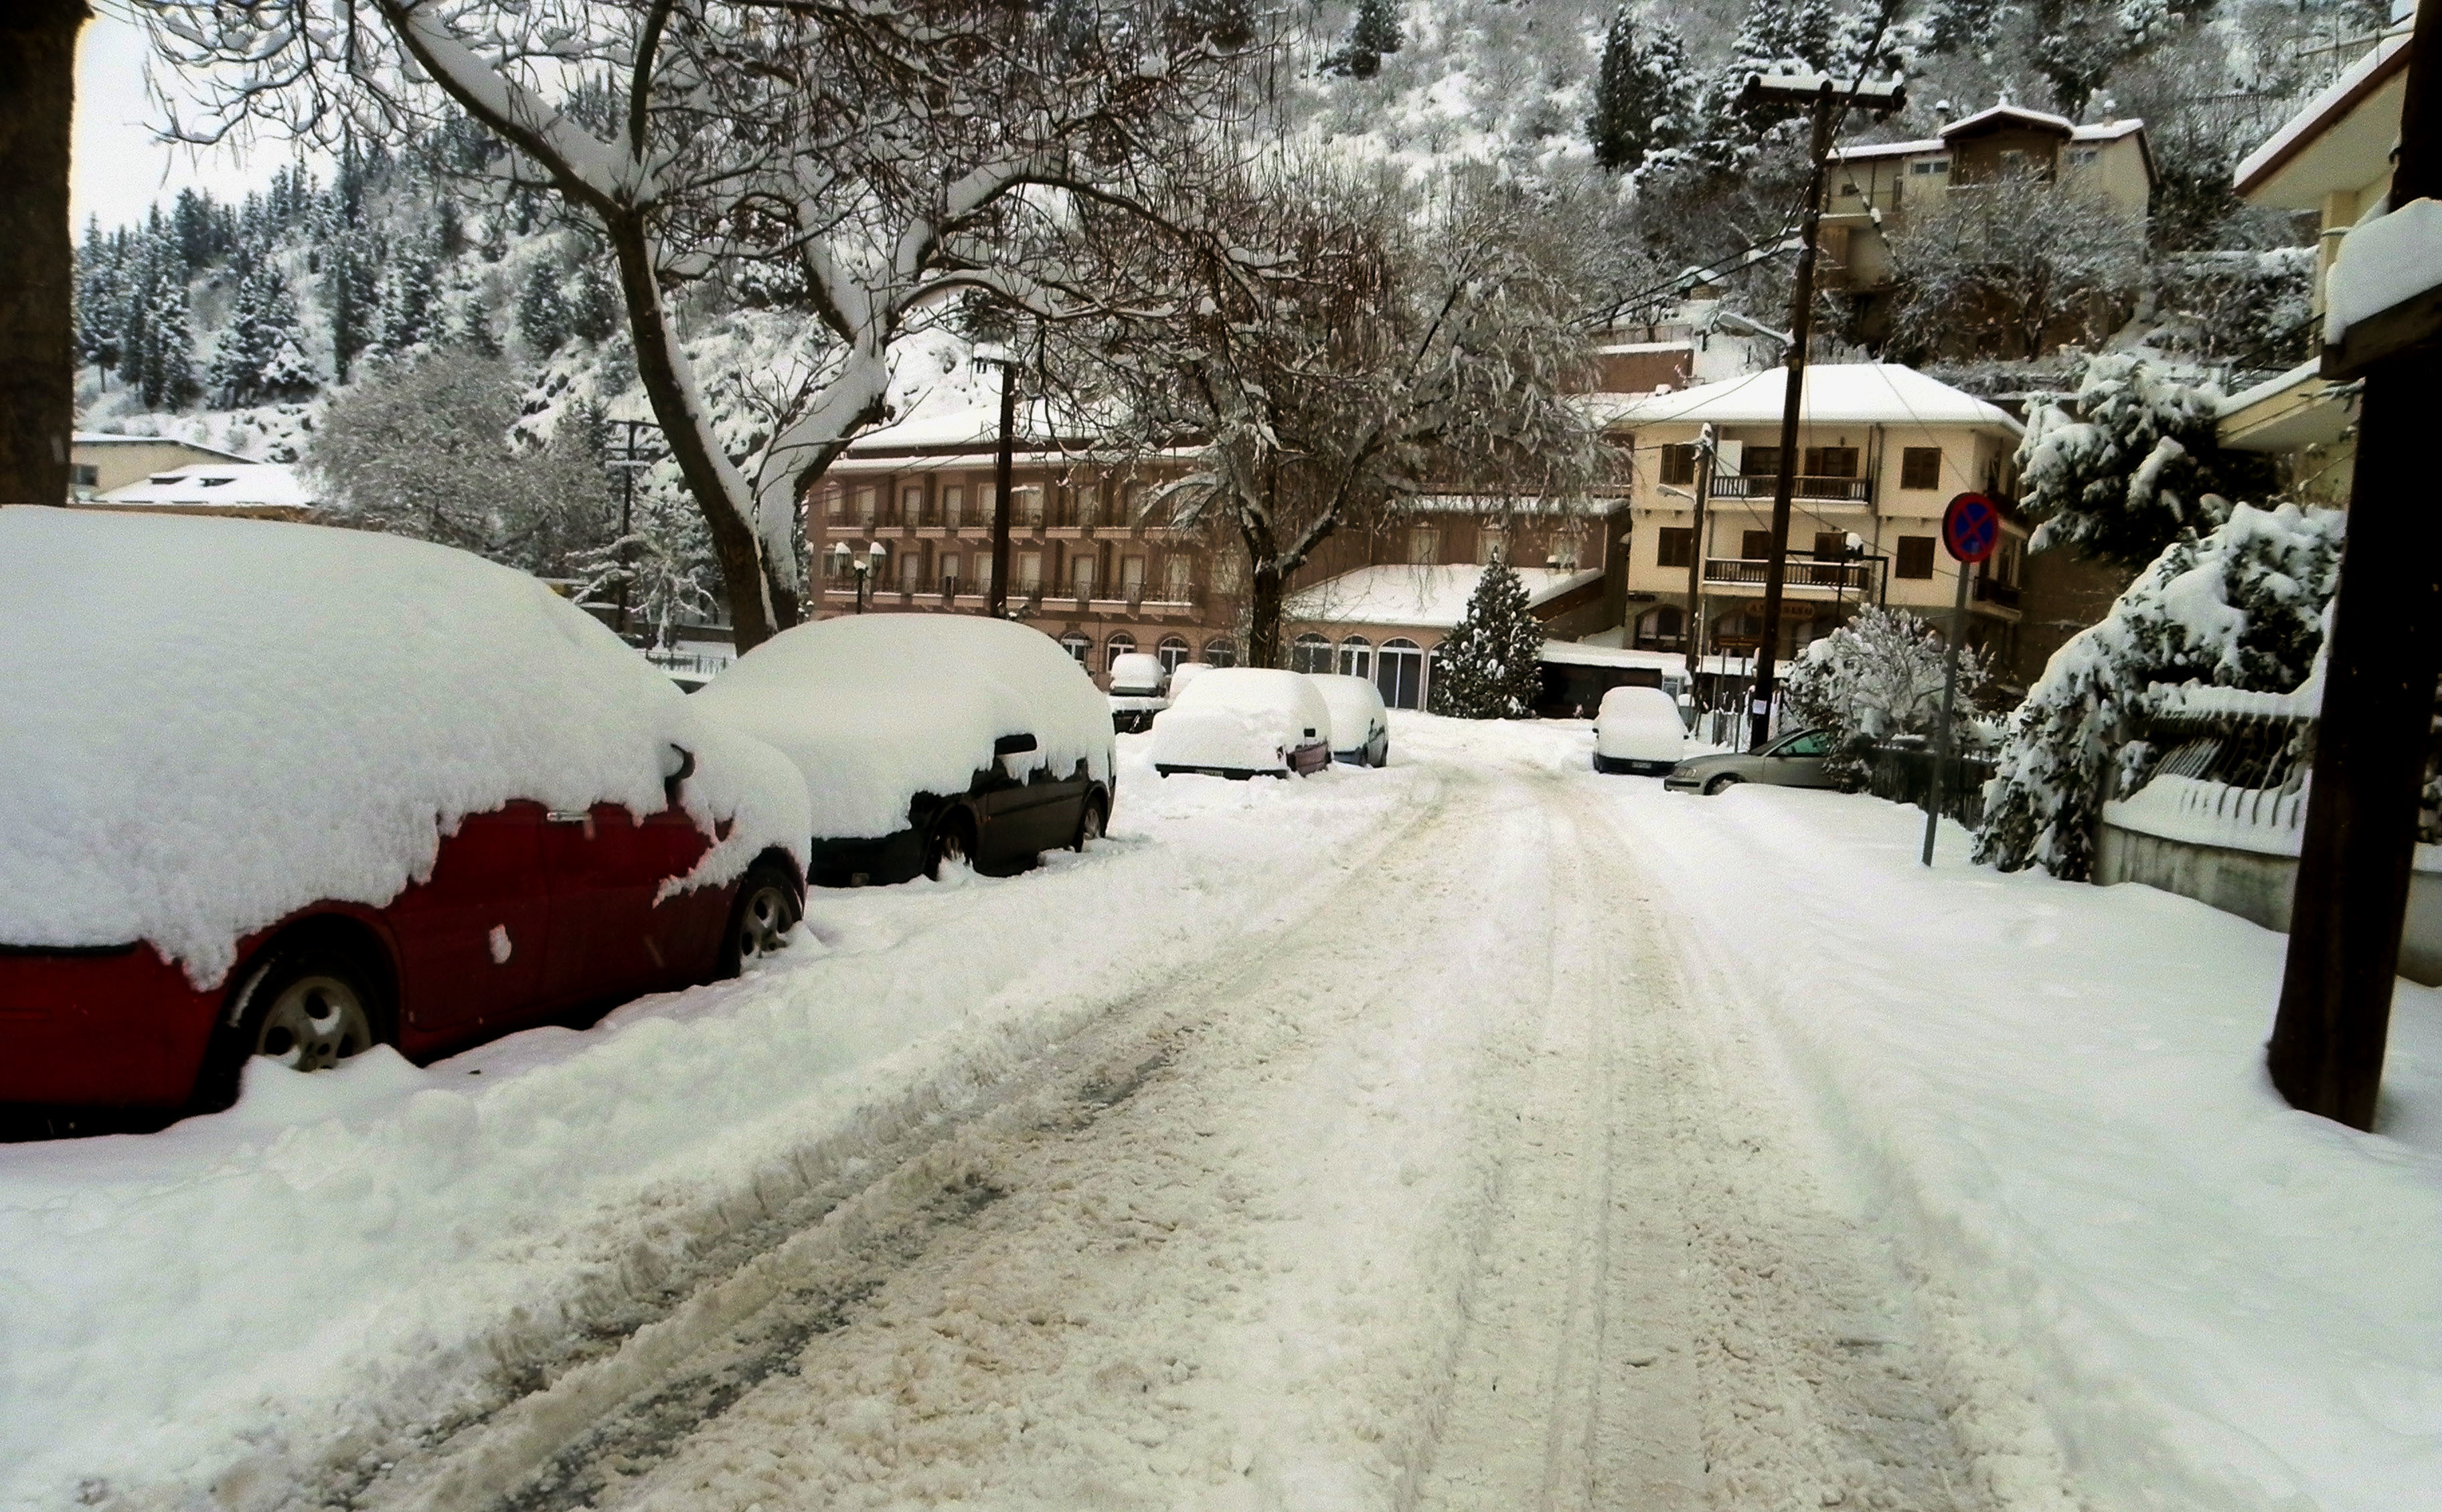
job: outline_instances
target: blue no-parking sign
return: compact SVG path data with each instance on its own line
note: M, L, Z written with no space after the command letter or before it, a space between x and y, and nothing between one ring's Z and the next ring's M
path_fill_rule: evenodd
M1942 519L1942 537L1949 554L1961 563L1976 564L1986 560L1997 547L2001 534L2001 519L1998 506L1990 499L1978 493L1963 493L1949 502Z

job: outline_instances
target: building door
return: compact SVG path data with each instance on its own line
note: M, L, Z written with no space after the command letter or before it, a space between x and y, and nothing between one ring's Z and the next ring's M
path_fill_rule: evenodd
M1388 706L1412 710L1421 707L1424 690L1424 653L1413 642L1403 638L1395 638L1385 643L1376 655L1376 685Z

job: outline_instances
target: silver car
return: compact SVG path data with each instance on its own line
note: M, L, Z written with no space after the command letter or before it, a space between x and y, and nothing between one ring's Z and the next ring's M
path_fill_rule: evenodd
M1705 756L1680 761L1664 778L1667 790L1714 794L1741 782L1807 788L1833 789L1839 785L1826 771L1826 758L1833 753L1832 732L1818 729L1802 731L1784 736L1759 751Z

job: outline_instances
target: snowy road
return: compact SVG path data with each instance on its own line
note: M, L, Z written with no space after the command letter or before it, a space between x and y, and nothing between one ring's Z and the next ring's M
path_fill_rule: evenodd
M753 1268L767 1303L682 1353L647 1328L626 1346L377 1485L368 1504L465 1505L523 1475L508 1506L723 1508L926 1504L1251 1508L1795 1505L1958 1506L1970 1477L1933 1404L1895 1285L1871 1248L1821 1206L1750 1068L1701 1050L1649 893L1597 788L1549 771L1539 751L1490 763L1450 764L1285 932L1254 936L1109 1005L1055 1055Z

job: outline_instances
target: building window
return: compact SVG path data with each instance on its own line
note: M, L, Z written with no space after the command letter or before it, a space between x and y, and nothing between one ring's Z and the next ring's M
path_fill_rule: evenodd
M946 485L940 490L942 523L945 527L956 529L963 524L965 488L957 485Z
M1664 568L1686 568L1693 561L1695 534L1692 528L1662 527L1657 531L1657 565Z
M1122 656L1134 654L1136 650L1136 644L1132 636L1124 632L1113 633L1106 643L1105 670L1112 669Z
M920 586L921 578L922 557L920 550L913 547L898 556L898 586L902 592L913 592Z
M1091 599L1094 592L1096 572L1096 558L1090 555L1080 555L1071 559L1071 586L1074 596L1082 600Z
M1901 578L1929 579L1933 576L1935 537L1930 536L1900 536L1897 541L1894 575Z
M1043 578L1043 555L1038 552L1027 552L1019 555L1017 573L1017 584L1022 592L1034 593L1041 592Z
M962 558L957 554L945 554L939 560L939 570L941 583L940 592L947 597L960 592L959 573Z
M849 518L848 506L849 497L847 489L836 486L826 487L826 519L833 522L846 522Z
M1666 445L1661 449L1660 482L1667 484L1692 484L1695 480L1698 449L1694 445Z
M1088 665L1091 647L1090 639L1080 632L1072 630L1062 635L1058 644L1082 666Z
M1215 592L1224 595L1235 595L1241 591L1243 580L1242 564L1238 556L1226 546L1217 556L1211 568L1211 580Z
M1578 569L1582 548L1582 532L1579 526L1572 524L1554 533L1546 557L1547 566L1560 570L1573 572Z
M982 484L976 488L976 520L979 525L990 525L994 519L997 501L996 484Z
M2090 148L2073 148L2068 155L2068 161L2072 167L2086 167L2094 164L2099 158L2099 149Z
M1373 649L1370 642L1364 636L1351 635L1341 641L1339 652L1339 670L1341 674L1359 677L1371 677L1373 665Z
M879 504L879 491L875 486L859 486L854 492L854 519L869 527L875 522Z
M1217 667L1227 667L1234 665L1236 655L1234 643L1227 638L1216 638L1207 642L1203 649L1202 657L1205 664Z
M1140 599L1144 592L1146 558L1140 556L1122 557L1121 564L1121 583L1123 596L1131 600Z
M1950 170L1950 160L1946 157L1913 159L1909 164L1909 172L1912 176L1927 177L1941 175L1947 175Z
M1818 532L1813 534L1813 556L1819 560L1841 560L1847 557L1846 532Z
M1045 521L1045 489L1040 485L1016 485L1012 489L1012 502L1019 521L1027 526L1041 527Z
M1095 526L1101 523L1102 488L1099 483L1081 484L1076 490L1076 509L1077 522L1084 526Z
M1164 638L1158 645L1156 653L1166 673L1173 672L1189 659L1189 646L1183 638L1175 635Z
M1410 534L1410 563L1431 565L1438 562L1440 557L1440 535L1437 528L1428 526L1414 528Z
M1750 478L1777 478L1782 449L1776 446L1755 446L1744 448L1741 465L1741 475Z
M1193 563L1185 554L1172 553L1165 561L1164 586L1164 600L1170 602L1187 602L1190 596Z
M1388 706L1405 709L1423 707L1425 673L1424 652L1411 639L1395 638L1384 643L1377 656L1376 681L1378 689Z
M1854 479L1857 475L1859 454L1857 448L1842 446L1806 448L1803 455L1805 476L1818 478Z
M1768 530L1747 530L1742 533L1741 557L1751 561L1767 559L1772 554L1772 533Z
M1309 632L1297 637L1292 648L1292 670L1309 674L1329 673L1333 666L1333 652L1327 639L1320 634Z
M1477 545L1477 561L1480 566L1507 560L1505 533L1498 527L1486 527L1479 531Z
M921 483L903 486L901 491L901 517L902 521L908 523L921 523L923 519L925 491Z
M1903 448L1900 486L1905 489L1932 490L1940 487L1941 451L1940 447L1911 447Z

